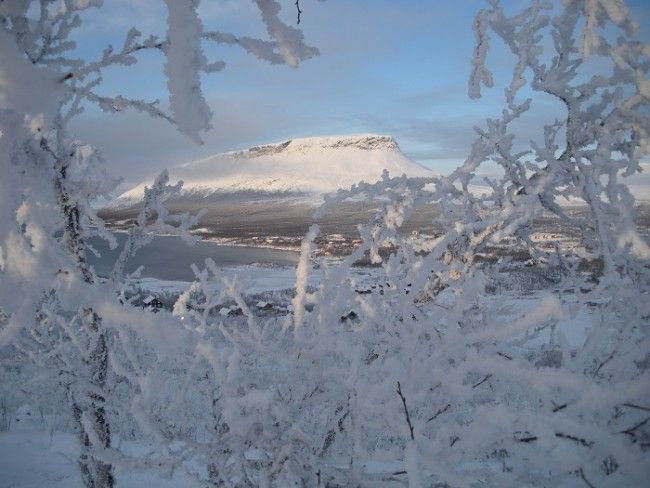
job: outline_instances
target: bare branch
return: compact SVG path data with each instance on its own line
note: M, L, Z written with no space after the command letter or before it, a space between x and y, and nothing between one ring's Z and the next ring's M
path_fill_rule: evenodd
M650 417L648 417L633 426L625 430L621 431L621 433L628 435L634 436L635 434L636 429L643 426L644 425L650 420Z
M440 415L446 412L451 406L451 404L447 404L446 406L440 409L430 418L426 421L427 423L432 421L434 420Z
M581 467L580 469L579 467L578 474L579 476L589 488L596 488L586 477L584 473L584 469Z
M299 25L301 20L301 16L302 12L300 8L299 0L295 0L295 4L297 11L297 24Z
M486 381L492 377L492 374L487 374L482 380L472 386L473 390L474 389L486 382Z
M411 422L409 411L407 407L406 400L403 394L402 394L400 382L398 380L397 385L397 392L402 402L405 415L407 424L409 428L411 440L414 440L414 430L413 426Z
M650 408L634 404L630 403L624 403L623 406L630 408L637 409L650 412Z
M583 438L581 438L572 435L559 432L556 432L554 437L570 440L575 442L585 447L592 447L594 443L593 441L588 441Z

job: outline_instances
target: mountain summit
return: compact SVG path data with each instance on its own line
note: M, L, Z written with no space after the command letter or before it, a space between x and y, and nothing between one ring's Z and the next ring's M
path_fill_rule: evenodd
M362 135L315 137L294 139L278 143L256 146L248 149L218 154L199 160L179 165L170 169L170 181L184 180L183 193L189 196L207 196L216 193L256 192L263 193L295 193L320 195L333 192L340 188L347 188L360 181L375 182L379 180L384 169L388 170L391 176L407 175L413 177L430 176L433 172L405 157L393 137L371 134ZM152 183L152 177L121 195L115 203L119 205L132 203L142 198L144 186Z

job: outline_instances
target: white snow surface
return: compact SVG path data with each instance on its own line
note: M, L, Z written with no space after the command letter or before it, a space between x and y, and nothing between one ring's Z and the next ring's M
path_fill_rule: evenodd
M318 194L332 193L341 188L347 188L361 181L372 183L378 181L385 169L392 176L426 177L433 176L433 172L406 157L392 137L372 134L300 138L278 143L257 146L244 150L218 154L204 159L179 165L170 169L170 181L183 180L183 193L202 196L218 192L232 192L249 191L275 193L280 192ZM144 187L150 185L154 178L149 178L121 195L113 204L118 206L142 199Z
M83 487L77 465L79 447L73 434L56 428L57 418L40 419L37 408L24 405L11 414L11 426L8 431L0 432L0 487L28 488L45 487ZM161 472L150 469L118 469L116 473L120 487L159 488L173 488L191 486L194 480L185 471L199 472L204 468L194 459L189 459L182 468L175 470L169 478ZM263 291L277 291L291 287L295 282L296 269L292 267L275 267L243 266L220 271L237 273L247 284L244 288L246 295ZM414 443L408 442L403 458L361 459L362 472L368 475L383 475L407 470L409 487L425 486L418 474L419 456ZM552 307L554 302L545 292L535 292L531 294L508 293L482 299L503 303L501 318L515 325L533 314L549 310L546 306L536 310L539 298L546 296L545 302ZM574 308L574 313L559 320L556 328L563 331L569 347L583 347L594 309L583 304ZM113 447L128 456L150 455L156 447L145 442L129 441L113 436ZM185 289L189 283L144 279L137 284L150 292L179 291ZM366 285L379 283L377 269L358 269L353 273L361 288ZM528 347L535 350L548 343L551 331L547 329L534 339L528 341ZM501 465L487 459L462 466L469 471L494 464L494 469L501 469ZM310 270L309 284L315 286L323 279L322 268ZM261 459L263 452L258 449L249 449L244 454L247 460ZM224 317L229 316L233 307L223 307L219 313ZM447 290L442 292L443 304L446 296L451 302L453 293ZM575 303L570 295L566 298L568 304ZM562 486L582 486L579 484L563 484ZM520 339L528 333L522 329ZM347 469L347 465L340 465L341 470ZM437 313L429 310L428 314Z

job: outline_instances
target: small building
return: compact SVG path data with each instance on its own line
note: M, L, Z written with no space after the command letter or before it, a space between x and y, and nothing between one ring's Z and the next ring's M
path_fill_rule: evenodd
M257 309L260 310L271 310L274 308L273 304L270 303L265 301L258 301L256 305Z
M232 305L229 307L222 307L218 312L221 316L226 317L231 317L243 315L243 310L239 307L236 305Z
M163 308L163 304L159 299L152 295L148 295L143 301L143 309L149 309L155 313L159 311L159 310Z

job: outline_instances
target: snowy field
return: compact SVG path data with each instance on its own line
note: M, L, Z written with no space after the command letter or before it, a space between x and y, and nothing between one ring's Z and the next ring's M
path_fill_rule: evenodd
M71 487L83 487L78 470L79 444L74 435L61 428L61 419L55 414L42 415L34 405L24 404L8 414L9 430L0 433L0 486L4 488ZM296 268L292 266L268 265L250 265L220 268L225 275L236 276L241 280L243 295L253 311L260 318L272 316L285 317L293 314L291 300L296 279ZM557 359L552 354L544 355L539 348L547 344L551 333L562 331L571 349L581 348L585 341L592 313L600 304L581 304L572 298L572 290L565 290L563 301L573 312L557 321L552 332L549 328L529 337L526 331L514 339L525 339L526 346L517 351L540 366L552 367ZM196 461L190 459L171 472L159 466L141 467L129 470L123 467L117 470L121 488L178 488L188 486L204 486L196 478L206 478L205 469ZM485 296L484 300L500 310L499 319L507 322L528 315L549 292L561 293L563 290L524 290L532 280L522 280L516 290ZM405 484L405 465L401 459L364 459L361 472L377 486L392 486ZM188 282L142 278L133 281L132 286L142 296L173 297L172 302L189 286ZM371 268L359 267L350 275L360 296L382 293L389 288L378 280L380 273ZM156 447L113 436L113 447L126 456L147 456L155 458ZM322 280L322 273L318 265L310 272L308 286L315 289ZM240 321L238 314L230 313L229 302L218 308L222 320ZM497 472L503 468L500 461L489 460L482 463L481 468ZM262 454L253 448L244 455L252 462ZM344 476L348 468L343 464L331 468ZM569 481L557 486L569 487L581 486L581 481ZM437 305L442 306L453 301L451 294L448 300L442 295ZM508 280L512 289L512 275L499 277L497 281ZM214 284L211 290L215 295L219 293L219 284ZM167 314L166 310L159 311L149 308L152 314ZM427 313L432 317L440 313L433 308ZM535 273L529 267L526 274ZM467 466L469 473L475 468ZM341 322L348 318L341 316Z
M125 295L132 304L149 312L155 322L169 314L180 297L190 286L194 275L189 263L213 258L223 279L208 283L205 290L212 296L221 296L229 279L236 279L243 302L256 320L268 320L286 323L293 321L296 283L300 281L296 266L300 256L295 251L235 246L221 246L207 241L188 247L179 237L163 236L155 239L140 260L134 259L128 271L144 266L141 277L132 277ZM487 263L507 259L512 261L511 267L492 277L485 285L487 292L481 297L479 306L493 311L492 320L515 324L536 313L537 308L551 297L560 298L563 312L551 325L529 330L526 326L509 338L513 345L502 357L511 361L514 353L539 368L557 368L562 360L557 351L546 346L554 342L553 336L560 333L568 350L577 351L585 346L594 315L607 301L582 302L576 295L576 289L536 265L532 260L520 257L513 259L512 251L504 252L498 247L476 256ZM0 487L83 487L78 471L79 443L56 412L42 415L34 404L13 405L8 415L9 430L0 433ZM156 446L133 440L123 440L116 433L113 437L113 448L123 456L147 457L149 465L128 468L128 463L122 463L116 473L123 487L163 487L202 486L196 479L205 479L207 474L199 459L188 458L172 472L150 465L157 457ZM403 282L400 290L391 289L384 267L352 266L345 279L358 300L337 318L342 325L358 323L364 305L375 300L395 300L395 293L409 296L411 284ZM361 468L364 477L379 486L404 485L406 467L403 459L364 458ZM530 239L537 244L559 243L565 253L573 252L576 240L551 222L540 223ZM346 259L315 257L308 263L308 271L302 285L313 292L323 285L326 270L336 269ZM241 304L229 297L214 305L215 316L223 323L241 324L244 318ZM420 306L426 321L434 322L441 312L453 307L455 296L452 290L439 293L433 306ZM113 266L117 255L97 246L104 254L103 258L91 261L99 275L106 275ZM498 472L503 468L502 461L486 459L478 464L478 469ZM330 466L331 471L344 478L348 469L343 461ZM265 453L251 448L243 456L252 463ZM480 387L492 389L490 377L475 382ZM560 486L581 486L581 481L565 481ZM118 240L123 246L125 234L117 234ZM477 466L467 465L467 471L472 472ZM644 225L640 233L648 234Z
M217 245L213 242L202 242L190 247L178 237L162 236L154 239L138 261L138 254L129 264L128 273L144 266L139 276L129 278L123 297L150 315L153 324L167 322L172 311L182 322L189 319L174 307L196 278L189 263L211 259L220 278L205 283L202 289L209 296L222 298L212 304L214 320L229 327L242 327L248 315L260 323L292 324L295 319L296 282L311 294L331 284L331 273L344 264L353 246L337 258L321 256L324 243L314 247L312 259L302 263L299 272L300 254L292 250ZM608 299L584 301L577 295L584 293L551 269L520 253L506 241L500 246L493 246L476 255L477 260L488 264L504 261L502 271L489 277L474 306L491 312L491 321L508 325L501 332L508 336L507 348L496 352L503 361L521 360L537 368L553 370L562 364L562 352L551 345L561 336L563 350L572 354L586 347L592 325L602 307L608 307ZM83 487L76 461L81 453L78 440L71 432L67 412L48 411L45 415L34 403L12 404L6 419L10 429L0 432L0 487ZM113 455L124 456L115 472L123 487L171 487L200 486L208 476L202 456L190 456L170 470L157 464L159 446L131 438L122 439L116 432L112 437ZM405 278L392 283L387 281L389 265L380 266L356 265L349 268L343 280L353 295L333 319L343 327L356 327L373 316L369 311L373 303L400 307L400 297L408 298L412 284ZM406 486L407 462L400 457L364 456L359 469L369 486ZM541 220L530 238L541 249L558 244L565 255L576 252L576 238L554 222ZM446 314L454 308L459 292L452 287L438 293L433 304L422 303L412 310L421 314L425 323L437 323L442 312ZM489 479L473 472L498 473L506 468L508 460L487 458L458 467L481 485ZM96 245L104 253L103 258L90 260L99 276L108 276L118 254ZM330 480L345 480L349 470L344 459L332 458L328 467ZM494 385L490 375L472 379L482 401L490 397ZM243 459L253 464L267 458L263 450L252 448L243 452ZM643 411L634 411L625 418L631 423L644 421ZM231 280L236 280L241 303L227 291ZM571 478L556 486L582 487L582 480ZM647 236L646 215L642 213L640 233ZM183 450L183 442L178 441L168 446L172 455L175 449ZM119 245L124 245L125 235L117 233ZM314 305L304 304L308 316ZM552 322L544 321L544 313L553 318ZM392 427L399 429L399 418ZM583 271L586 277L595 271ZM148 459L143 466L139 459Z

